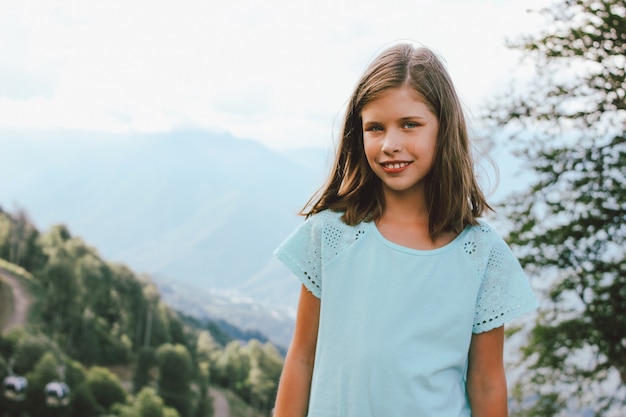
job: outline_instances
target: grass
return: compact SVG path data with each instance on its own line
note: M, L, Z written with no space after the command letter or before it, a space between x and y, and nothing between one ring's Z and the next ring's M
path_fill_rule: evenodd
M13 307L13 298L11 289L6 283L0 275L0 329L4 329L6 319L12 311Z
M0 268L1 268L16 276L24 279L32 282L33 278L32 274L20 266L9 262L4 259L0 258Z

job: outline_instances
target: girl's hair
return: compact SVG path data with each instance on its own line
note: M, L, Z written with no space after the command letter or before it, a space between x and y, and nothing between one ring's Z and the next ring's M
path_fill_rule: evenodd
M446 68L438 57L429 49L408 44L398 44L384 51L369 65L358 84L349 101L342 128L341 139L332 171L325 185L309 201L300 213L306 217L326 209L343 212L343 221L351 226L363 221L373 221L381 216L385 203L380 180L369 167L364 151L361 113L364 106L389 89L407 85L415 90L438 119L439 128L432 170L425 179L425 186L429 217L429 232L432 240L444 232L460 232L468 225L477 225L477 219L489 206L475 178L466 122L461 104Z

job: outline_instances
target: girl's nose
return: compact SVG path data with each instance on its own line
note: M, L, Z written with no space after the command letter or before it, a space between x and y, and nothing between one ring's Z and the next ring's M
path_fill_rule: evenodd
M392 154L401 150L401 140L398 135L399 134L389 131L385 136L382 146L382 152L388 154Z

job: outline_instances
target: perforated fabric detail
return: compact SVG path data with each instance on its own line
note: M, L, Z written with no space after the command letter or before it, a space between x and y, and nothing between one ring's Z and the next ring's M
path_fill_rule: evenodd
M341 221L341 214L327 210L310 217L274 252L302 281L309 291L317 297L321 299L322 289L322 265L326 264L366 233L364 223L353 227L347 225ZM287 241L290 246L286 247Z
M463 246L464 250L468 255L472 255L476 252L477 248L476 242L473 240L468 240L464 242Z
M520 265L508 246L487 224L481 222L480 226L472 229L473 233L469 234L464 243L465 252L475 259L474 263L476 276L482 282L477 296L473 329L473 333L480 333L499 327L513 319L537 307L537 302Z
M466 295L475 299L473 333L480 333L493 329L537 307L537 302L520 265L508 246L496 232L487 224L481 221L479 225L471 228L463 236L459 246L461 253L469 259L471 267L467 272L467 279L476 280L479 284L479 292ZM348 226L341 221L341 214L329 211L324 211L309 218L287 238L275 253L300 279L309 291L320 299L322 295L323 283L322 268L362 237L369 233L367 223L362 223L356 226ZM450 250L434 256L453 256L454 247Z

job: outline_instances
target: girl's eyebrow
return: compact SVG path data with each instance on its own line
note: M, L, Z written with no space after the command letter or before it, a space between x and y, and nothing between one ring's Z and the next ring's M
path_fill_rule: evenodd
M401 122L413 120L417 119L421 120L425 120L427 118L424 116L414 115L412 116L405 116L398 119L396 120ZM365 123L380 123L376 118L368 119L362 118L362 122Z

